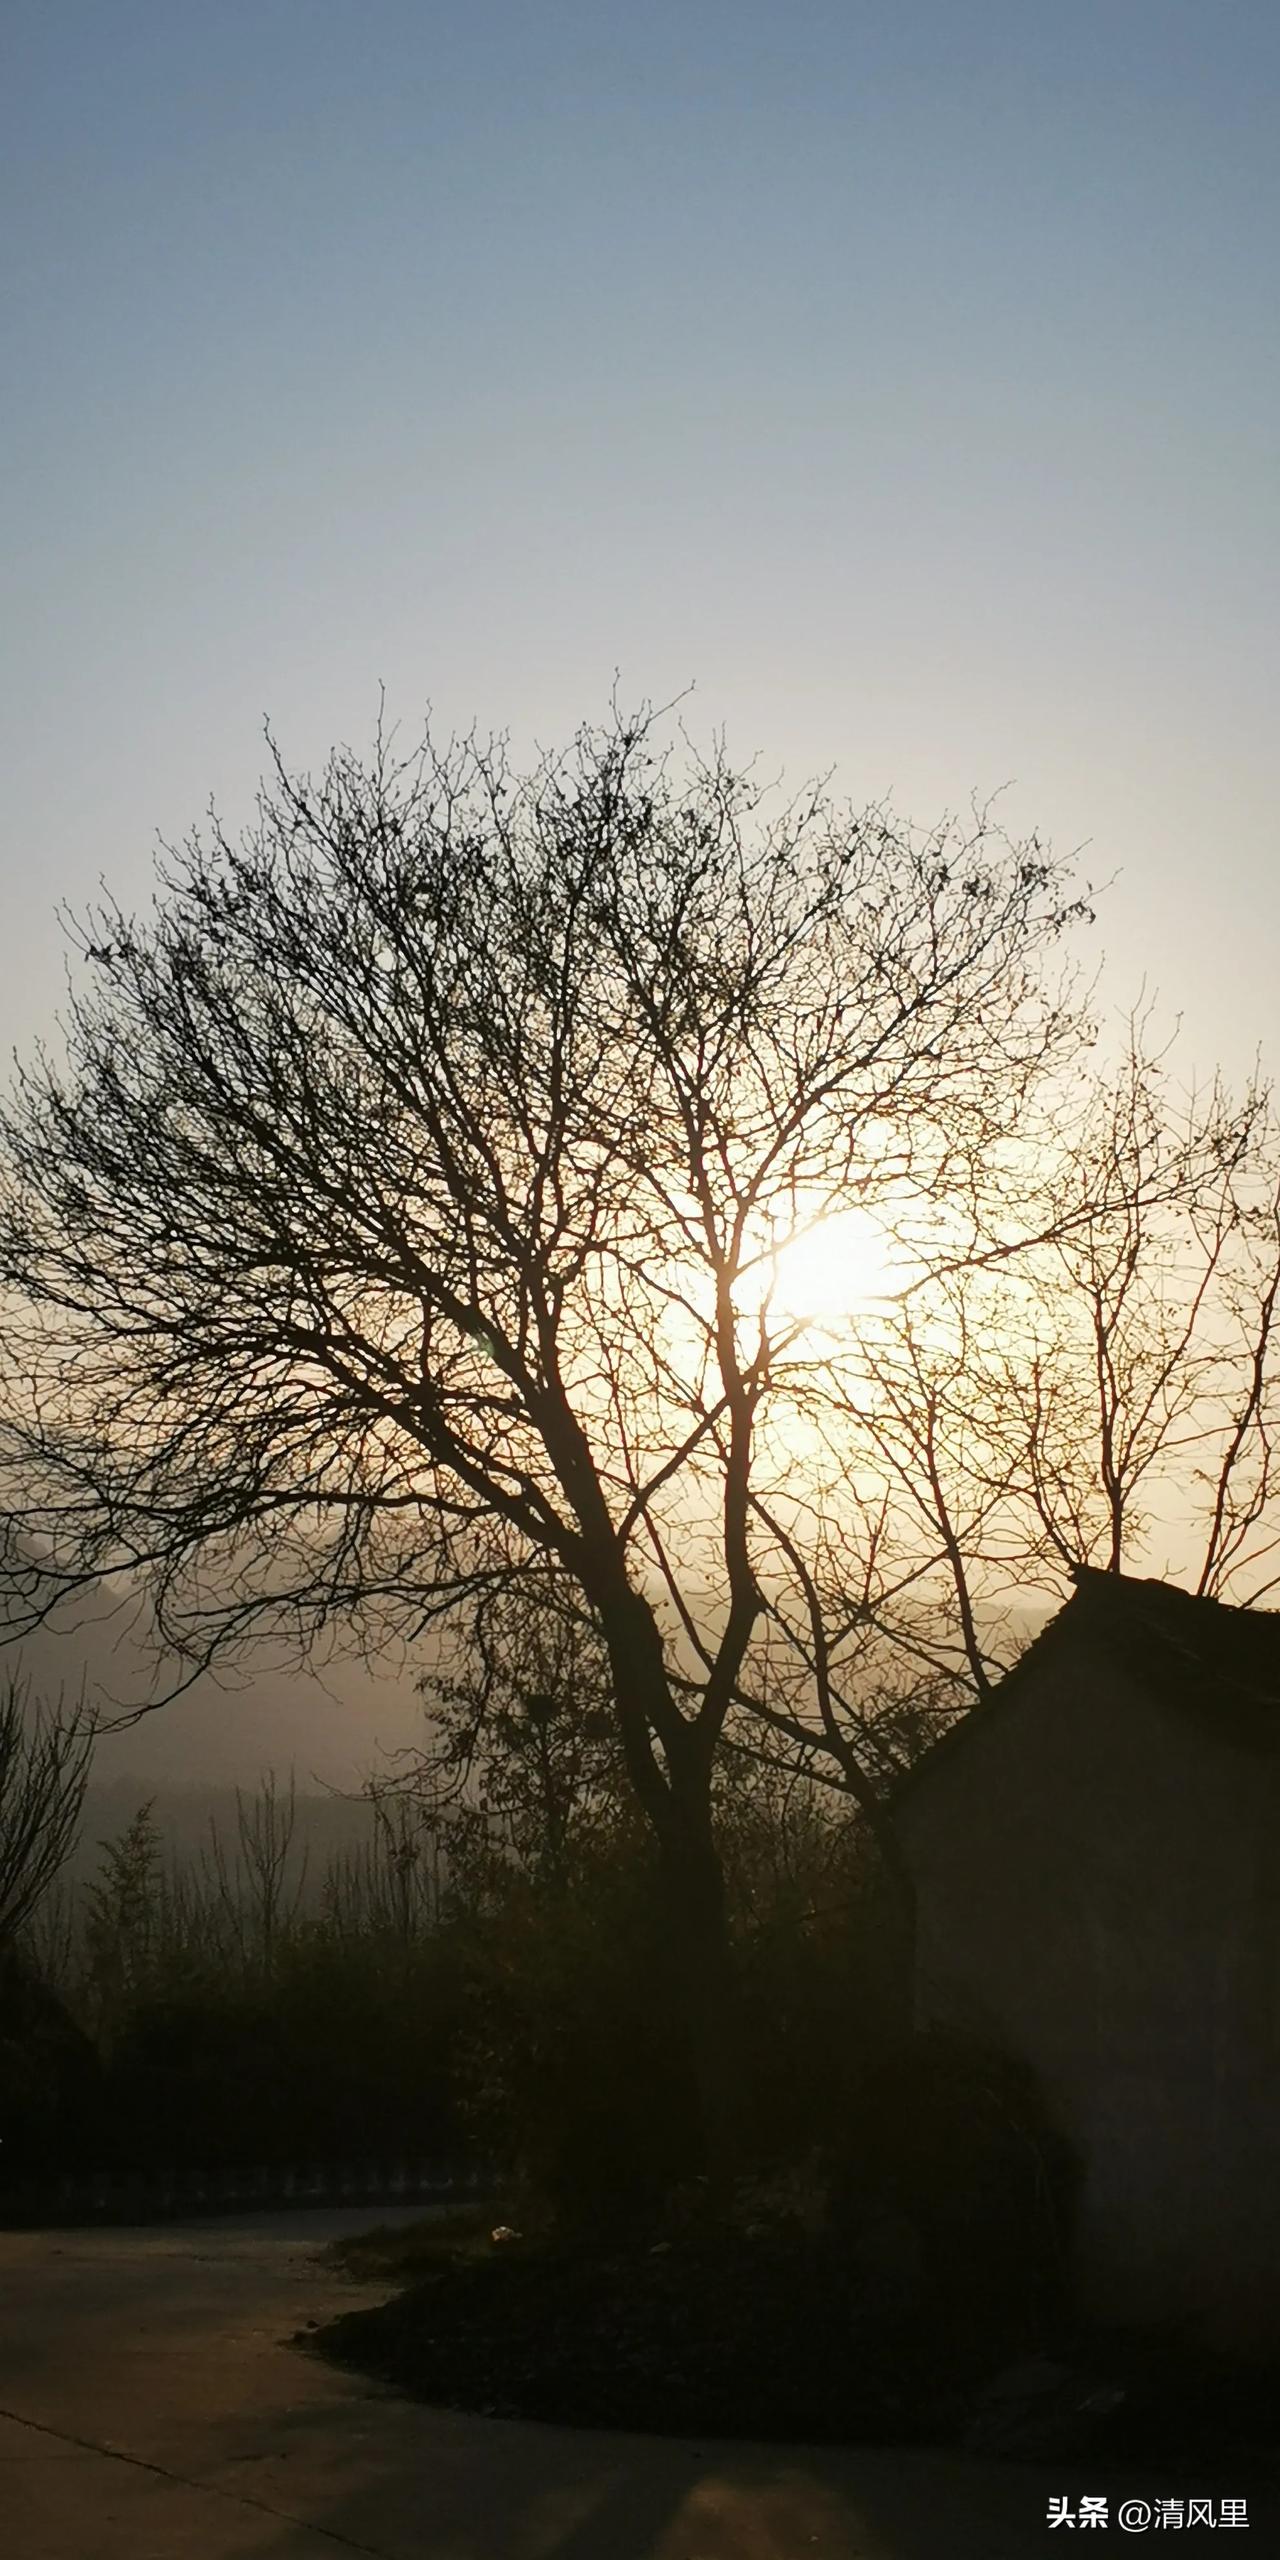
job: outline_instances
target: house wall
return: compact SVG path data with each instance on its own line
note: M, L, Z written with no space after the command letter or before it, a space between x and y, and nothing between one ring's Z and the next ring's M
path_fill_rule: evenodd
M919 1892L917 2018L993 2039L1028 2059L1085 2168L1077 2260L1081 2296L1103 2318L1178 2321L1220 2345L1280 2342L1280 1761L1220 1742L1206 1716L1162 1706L1084 1640L1061 1645L917 1780L901 1806L901 1831Z

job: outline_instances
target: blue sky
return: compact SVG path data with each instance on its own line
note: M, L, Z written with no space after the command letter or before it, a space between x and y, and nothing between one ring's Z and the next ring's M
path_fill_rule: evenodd
M845 790L927 819L1011 780L1006 813L1121 878L1102 906L1113 1003L1148 979L1186 1016L1188 1064L1280 1062L1274 1019L1280 913L1276 720L1280 10L1222 0L758 5L760 0L533 0L409 6L407 0L7 0L2 47L5 427L1 1006L10 1040L27 1045L61 1000L57 900L83 901L102 873L127 901L145 897L155 835L182 836L214 796L233 825L250 813L266 714L294 763L371 736L380 681L407 728L423 709L553 743L606 707L616 667L625 701L698 687L688 716L796 779L834 763Z
M215 795L233 823L248 812L267 713L292 761L370 735L381 680L393 711L556 739L605 706L616 666L627 700L697 686L692 716L796 777L831 762L855 799L886 792L922 820L1012 779L1006 813L1122 877L1103 911L1115 1001L1147 974L1184 1013L1200 1064L1270 1042L1278 903L1275 739L1280 13L1260 5L1074 0L1072 6L729 0L408 5L408 0L8 1L4 47L7 318L4 999L12 1036L25 1041L58 999L57 897L83 898L99 874L141 895L156 831L181 835Z

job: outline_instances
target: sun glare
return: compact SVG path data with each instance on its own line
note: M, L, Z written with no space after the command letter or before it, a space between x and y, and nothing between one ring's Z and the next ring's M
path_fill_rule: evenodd
M771 1283L771 1313L794 1322L828 1326L855 1317L891 1295L899 1276L893 1239L864 1211L842 1211L795 1235L778 1241L766 1269Z

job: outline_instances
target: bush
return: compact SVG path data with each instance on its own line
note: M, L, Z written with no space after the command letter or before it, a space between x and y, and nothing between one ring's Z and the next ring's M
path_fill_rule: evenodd
M846 2132L833 2164L832 2211L834 2226L857 2250L880 2249L888 2232L896 2234L899 2267L915 2259L912 2277L936 2305L959 2320L1009 2316L1034 2336L1062 2305L1077 2180L1075 2158L1048 2120L1031 2071L1007 2055L934 2032L907 2038L869 2063L854 2097Z
M102 2075L95 2047L55 1994L14 1948L0 1952L0 2187L46 2171L68 2169L84 2164L91 2154L103 2113Z
M459 2058L461 2101L475 2144L512 2177L530 2209L580 2224L644 2221L687 2170L682 2145L689 2115L674 2000L664 1993L668 1962L647 1846L614 1844L597 1855L580 1852L569 1873L551 1882L512 1871L500 1890L491 1884L487 1908L457 1914L454 1936L467 1992Z
M465 1990L460 1964L408 1868L401 1825L379 1823L369 1857L338 1862L305 1912L286 1862L293 1807L272 1789L240 1810L240 1856L217 1839L198 1869L167 1869L147 1805L104 1850L98 1877L78 1895L46 1903L29 1952L28 1973L43 1975L63 2014L78 2017L80 2045L101 2057L85 2141L92 2164L157 2170L454 2157L462 2144L454 2095L455 2057Z
M578 1834L563 1872L553 1878L501 1858L471 1865L461 1878L454 1923L468 1990L461 2053L463 2102L479 2145L518 2181L530 2211L541 2205L559 2222L619 2227L654 2220L689 2178L687 2055L650 1843L638 1826ZM898 1940L873 1853L858 1826L803 1799L787 1808L737 1792L723 1819L733 1952L732 1996L740 2070L738 2168L746 2179L774 2175L841 2141L857 2071L888 2039Z

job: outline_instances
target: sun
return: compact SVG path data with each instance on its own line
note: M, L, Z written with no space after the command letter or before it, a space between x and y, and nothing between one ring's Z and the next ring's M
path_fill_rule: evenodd
M894 1239L864 1210L840 1211L775 1242L765 1270L772 1285L769 1295L770 1312L795 1323L829 1327L863 1314L892 1295L901 1282Z

